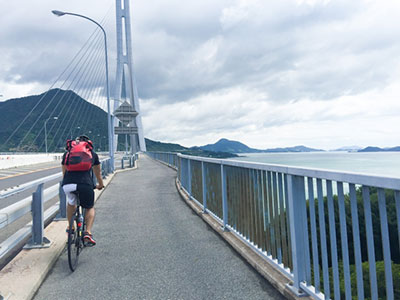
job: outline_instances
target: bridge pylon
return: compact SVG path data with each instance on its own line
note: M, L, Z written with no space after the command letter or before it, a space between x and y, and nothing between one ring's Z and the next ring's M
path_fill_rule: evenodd
M137 128L137 133L129 134L130 138L131 152L146 151L146 147L143 132L139 101L134 72L132 54L131 24L129 0L116 0L116 16L117 50L117 65L114 98L114 111L126 100L138 114L134 117L129 126ZM117 145L118 135L114 136L115 141L114 146L116 151ZM114 126L118 126L118 120L114 118Z

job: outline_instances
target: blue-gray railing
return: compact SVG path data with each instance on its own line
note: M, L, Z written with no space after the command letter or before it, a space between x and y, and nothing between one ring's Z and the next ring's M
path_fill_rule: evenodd
M61 172L20 185L6 190L0 191L0 200L35 187L36 191L30 196L23 199L0 210L0 229L4 228L25 215L25 214L32 211L32 221L12 235L0 244L0 265L2 265L9 257L27 238L32 237L26 248L38 248L47 246L49 242L44 236L44 225L55 217L62 219L66 217L66 201L64 192L59 183L45 189L43 187L44 184L55 180L61 180L62 176ZM101 160L102 177L105 178L108 174L112 172L111 160L108 158ZM43 209L45 203L59 195L59 202L46 210Z
M178 169L178 158L177 154L179 153L167 152L146 152L146 154L147 154L154 159L161 161L165 163L171 167Z
M127 166L129 166L129 168L131 168L135 167L136 162L138 159L138 153L130 155L124 155L121 159L121 169L123 169ZM125 160L126 160L128 164L126 166L125 164Z
M178 169L178 179L191 198L217 219L226 230L230 230L245 241L284 274L293 280L292 290L299 295L306 293L317 299L338 299L342 298L375 299L400 299L400 179L341 172L263 164L188 156L174 153L147 153L152 157Z

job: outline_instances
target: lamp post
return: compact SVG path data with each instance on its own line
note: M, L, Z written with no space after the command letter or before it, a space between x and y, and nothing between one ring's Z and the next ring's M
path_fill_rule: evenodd
M106 144L104 144L104 151L106 151ZM103 136L104 140L106 140L106 136Z
M70 138L71 140L75 138L73 137L77 136L75 134L77 128L79 130L80 129L79 125L78 127L70 128Z
M44 124L45 134L45 146L46 154L48 154L47 139L47 122L50 120L57 120L58 118L59 117L54 117L52 118L48 118L47 121L46 119Z
M56 10L52 10L53 14L60 17L65 15L69 15L83 18L88 20L92 22L98 26L102 31L104 35L105 55L106 77L106 89L107 97L108 123L109 153L111 161L112 170L114 170L114 157L113 148L114 150L113 143L113 132L111 115L110 100L109 84L108 67L108 61L107 42L107 38L106 33L104 29L99 23L92 19L83 15L78 14L74 13L60 11Z

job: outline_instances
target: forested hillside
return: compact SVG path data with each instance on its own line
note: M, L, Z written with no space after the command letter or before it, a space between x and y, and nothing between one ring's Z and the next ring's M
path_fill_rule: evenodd
M9 100L4 102L0 102L0 109L2 117L0 119L0 151L45 151L45 122L47 119L47 141L49 151L59 151L63 149L67 139L82 134L86 134L90 136L96 144L104 149L106 142L104 136L107 132L107 114L101 108L86 101L72 91L67 91L59 89L54 89L40 95L31 96Z

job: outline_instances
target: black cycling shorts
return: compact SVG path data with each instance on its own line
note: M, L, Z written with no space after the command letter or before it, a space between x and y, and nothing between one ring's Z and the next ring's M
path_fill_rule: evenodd
M76 203L77 195L73 192L78 191L79 193L80 205L84 208L88 209L93 207L94 205L94 192L93 187L92 185L77 183L79 184L71 183L69 184L65 184L63 187L65 193L67 198L67 203L70 205L76 205Z

